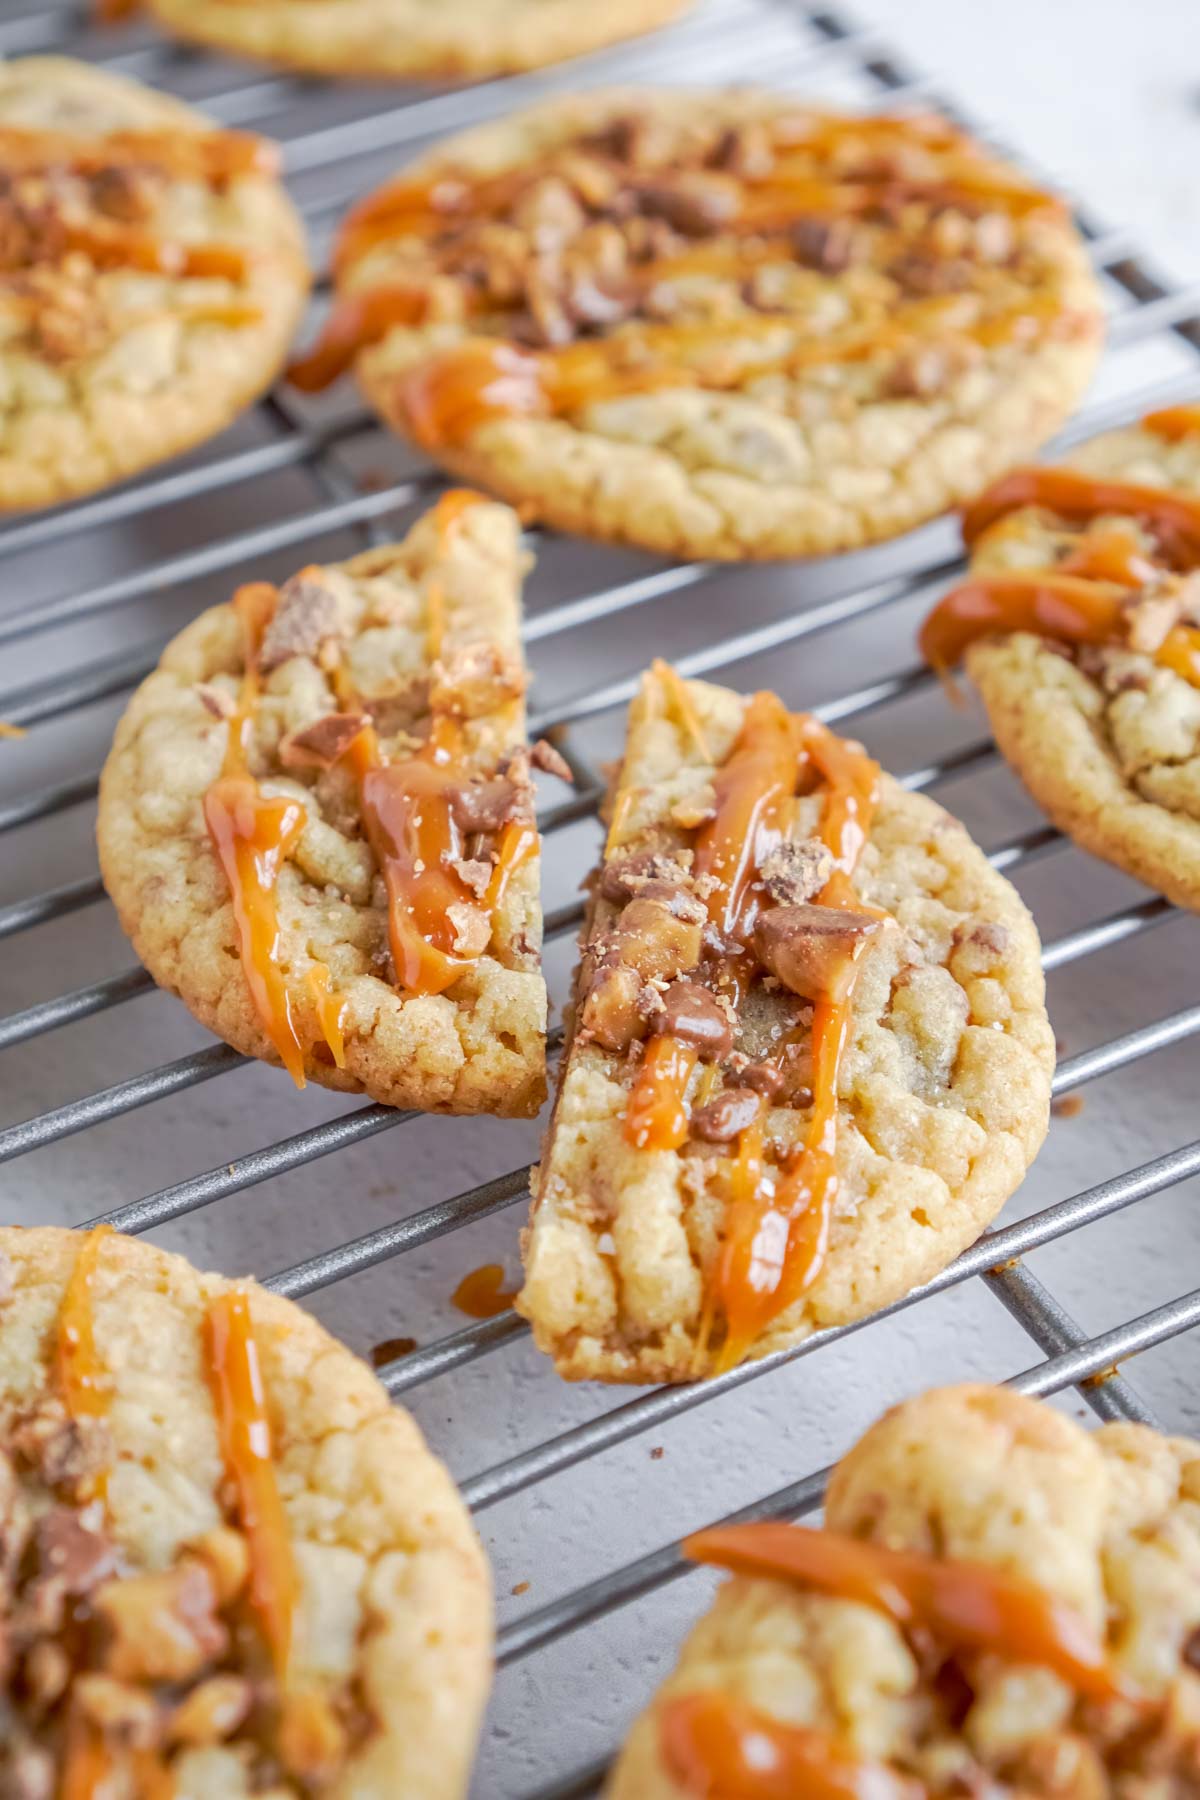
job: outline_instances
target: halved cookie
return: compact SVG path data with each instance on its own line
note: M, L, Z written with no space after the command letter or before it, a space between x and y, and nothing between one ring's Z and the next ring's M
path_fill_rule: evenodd
M963 529L972 554L969 576L940 602L922 630L922 650L934 665L946 670L962 659L981 693L1000 749L1056 825L1083 846L1187 907L1200 908L1200 408L1175 408L1090 441L1056 467L1013 471L966 513Z
M198 111L121 76L67 59L33 57L0 64L0 160L6 172L0 257L0 508L40 507L112 483L221 431L274 380L301 316L309 285L302 224L279 182L274 147L246 134L217 130Z
M718 1794L760 1800L819 1794L919 1800L970 1794L1038 1796L1046 1800L1190 1794L1200 1753L1200 1678L1194 1663L1200 1620L1200 1445L1135 1425L1109 1424L1090 1434L1058 1411L1003 1389L970 1385L934 1391L889 1411L838 1464L827 1494L824 1531L768 1523L702 1532L685 1546L696 1559L735 1571L683 1647L679 1665L633 1730L607 1792L611 1800L683 1800Z
M350 365L384 419L446 465L561 528L689 557L756 558L830 553L893 536L966 499L1052 433L1073 408L1093 368L1102 332L1100 297L1081 241L1063 207L939 118L839 117L766 92L620 90L552 102L449 141L352 212L337 252L337 303L320 343L291 372L301 387L321 387Z
M110 1232L0 1229L0 1518L3 1522L4 1712L0 1789L12 1796L294 1796L322 1794L368 1800L453 1800L464 1794L491 1670L491 1593L484 1555L448 1474L368 1369L298 1308L250 1283L197 1272L181 1258Z
M632 709L604 861L594 888L559 1094L535 1185L519 1308L564 1377L682 1382L797 1343L818 1328L862 1317L926 1280L975 1239L1019 1183L1045 1135L1054 1054L1035 927L1019 898L952 818L929 799L906 792L852 743L767 693L744 697L655 665Z
M217 49L267 59L314 73L400 78L462 76L478 78L534 68L636 36L676 17L692 0L484 0L296 0L147 0L148 10L174 34Z
M365 1092L383 1103L443 1112L532 1116L544 1097L546 994L540 968L539 845L524 732L525 675L519 633L522 554L517 518L506 508L457 491L446 495L400 545L374 549L340 566L306 568L278 589L258 582L197 619L176 638L123 714L102 779L98 828L102 873L125 928L151 974L233 1046L335 1088Z

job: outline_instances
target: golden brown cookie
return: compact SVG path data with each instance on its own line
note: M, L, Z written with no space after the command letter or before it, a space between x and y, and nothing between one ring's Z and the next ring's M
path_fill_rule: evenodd
M519 1308L564 1377L678 1382L795 1345L817 1329L862 1317L929 1278L976 1238L1020 1182L1045 1135L1054 1055L1035 928L1020 899L951 817L929 799L905 791L853 744L765 692L748 698L654 667L634 704L603 865L596 878L556 1106L535 1183Z
M6 172L0 257L0 508L40 507L109 484L220 432L275 379L301 316L309 285L302 226L277 177L274 148L245 134L216 130L195 110L121 76L63 58L33 57L0 64L0 157Z
M922 648L935 665L948 669L962 657L980 691L1001 750L1055 824L1086 848L1187 907L1200 908L1200 408L1177 408L1091 440L1054 468L1016 471L981 498L964 519L972 566L966 580L941 601L922 631Z
M145 0L149 11L172 33L215 49L262 58L314 73L392 78L463 76L477 78L526 70L599 49L666 23L687 9L689 0L493 0Z
M128 704L102 777L98 829L102 873L125 927L149 972L231 1045L326 1085L426 1111L532 1116L544 1097L546 994L540 968L539 841L533 815L519 627L523 556L517 519L508 509L464 492L448 493L399 546L376 548L342 565L304 568L280 589L253 583L185 628Z
M323 1795L335 1800L452 1800L464 1794L490 1676L491 1598L485 1558L449 1476L370 1372L303 1311L256 1286L198 1272L182 1259L102 1228L87 1235L56 1229L0 1229L0 1509L2 1513L5 1723L0 1753L0 1788L8 1796L195 1795L196 1800Z
M1128 1800L1190 1796L1200 1761L1200 1681L1194 1658L1200 1619L1200 1444L1117 1423L1089 1434L1062 1413L1003 1389L964 1386L935 1391L890 1411L840 1463L829 1486L823 1533L780 1524L717 1529L691 1541L694 1556L738 1571L684 1645L678 1667L633 1730L608 1790L610 1800L682 1800L717 1793L758 1800L815 1794L873 1795L874 1800L934 1800L964 1794L1029 1796L1029 1800Z
M321 387L350 365L383 417L445 465L560 528L687 557L750 558L821 554L889 538L966 499L1049 436L1073 408L1093 368L1101 335L1101 304L1082 243L1062 207L937 118L837 117L769 92L620 90L550 103L451 140L351 213L337 252L337 302L321 341L291 372L302 387Z

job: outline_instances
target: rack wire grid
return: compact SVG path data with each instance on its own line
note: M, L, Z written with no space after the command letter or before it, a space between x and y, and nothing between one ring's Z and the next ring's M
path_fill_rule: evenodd
M762 684L856 731L912 787L938 792L1022 889L1039 919L1061 1052L1051 1139L1002 1223L933 1281L863 1327L823 1331L799 1347L698 1386L624 1394L560 1383L513 1314L463 1326L448 1297L467 1268L498 1257L516 1273L516 1238L539 1126L423 1118L289 1085L206 1035L132 963L96 876L91 830L97 772L122 703L174 629L250 575L272 578L400 533L440 482L345 394L311 405L282 389L200 453L96 499L0 526L0 718L32 729L0 750L3 978L5 1220L83 1224L101 1217L231 1270L254 1269L374 1359L457 1474L492 1554L500 1595L499 1680L474 1792L542 1800L592 1793L628 1719L649 1694L705 1597L708 1577L681 1564L678 1536L720 1517L798 1516L819 1507L826 1465L890 1401L940 1380L983 1375L1111 1420L1157 1417L1116 1366L1145 1351L1138 1378L1172 1427L1199 1422L1182 1333L1200 1323L1200 1288L1179 1295L1198 1248L1188 1184L1200 1173L1190 1041L1200 1028L1195 921L1074 850L1038 816L999 762L976 713L954 711L912 653L913 626L959 565L956 531L947 520L872 552L812 564L747 569L676 565L542 535L527 598L526 638L536 678L535 731L561 730L579 786L545 804L548 978L562 1000L581 912L576 885L598 849L598 766L619 749L624 705L651 654L747 688ZM144 26L97 33L73 5L0 6L0 53L67 50L195 99L217 118L277 137L321 267L341 208L431 138L571 84L767 80L834 103L955 105L841 10L785 0L708 0L675 29L551 71L454 91L339 86L278 76L169 45ZM1110 349L1094 393L1058 447L1197 387L1200 293L1177 291L1150 269L1129 238L1080 215L1111 304Z

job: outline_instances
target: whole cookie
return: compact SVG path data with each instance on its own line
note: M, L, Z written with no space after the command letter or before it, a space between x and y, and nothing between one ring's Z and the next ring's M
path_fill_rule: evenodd
M400 545L379 547L339 566L305 568L280 588L253 582L177 636L124 712L101 781L98 836L102 874L127 932L152 976L237 1049L284 1065L301 1087L307 1078L388 1104L441 1112L534 1115L544 1097L546 992L540 969L539 845L524 732L525 673L520 648L521 534L510 510L467 493L449 493Z
M738 1571L684 1645L679 1664L632 1732L608 1789L610 1800L681 1800L719 1792L770 1800L792 1794L870 1794L882 1800L928 1800L973 1793L1071 1800L1190 1794L1200 1749L1200 1678L1193 1664L1200 1605L1200 1444L1117 1423L1089 1434L1063 1414L1005 1390L965 1386L934 1391L889 1412L838 1465L827 1493L824 1534L778 1525L717 1529L691 1541L695 1556ZM896 1599L912 1604L907 1625L897 1617Z
M301 223L276 177L274 149L244 134L219 131L195 110L121 76L65 59L34 57L0 64L0 159L6 171L0 268L0 509L44 506L111 483L218 433L270 384L282 364L310 286Z
M3 1520L4 1722L0 1786L7 1795L183 1794L237 1800L256 1794L374 1800L452 1800L464 1794L490 1676L491 1596L485 1558L447 1473L370 1372L303 1311L256 1286L198 1272L181 1258L101 1229L88 1235L53 1229L0 1229L0 1514Z
M1101 305L1082 243L1061 206L937 118L840 117L764 92L622 90L550 103L451 140L351 213L337 252L337 302L322 340L291 372L301 387L321 387L350 365L383 418L448 466L563 529L683 556L737 559L821 554L889 538L966 499L1053 432L1074 406L1094 365L1101 334Z
M687 8L689 0L484 0L147 0L148 10L175 34L217 49L263 58L316 73L402 78L454 76L482 77L520 71L588 52L663 25Z
M982 497L965 519L972 563L966 581L941 601L922 632L924 652L941 668L964 659L987 709L998 746L1052 821L1084 847L1187 907L1200 908L1200 409L1181 407L1095 438L1053 468L1015 472Z
M797 1344L818 1329L863 1317L930 1278L976 1238L1019 1184L1045 1136L1054 1054L1035 927L1019 897L953 818L928 798L905 791L856 746L765 692L747 698L655 666L633 706L603 866L596 875L555 1108L535 1179L519 1308L564 1377L683 1382Z

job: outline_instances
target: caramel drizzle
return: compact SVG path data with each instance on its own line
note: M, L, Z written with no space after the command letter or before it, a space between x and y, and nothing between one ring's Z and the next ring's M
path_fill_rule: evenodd
M281 1685L287 1677L298 1585L287 1521L279 1491L273 1459L272 1436L258 1347L253 1331L248 1291L233 1287L210 1301L206 1316L208 1365L224 1463L237 1497L237 1516L250 1548L250 1597Z
M920 120L888 117L857 119L815 114L776 166L762 176L744 175L736 213L714 229L738 243L788 233L799 219L858 218L887 200L914 200L937 206L994 207L1017 217L1062 208L1041 190L1012 180L975 155L968 139ZM712 388L738 384L757 369L726 358L724 381L715 368L698 371L669 364L687 345L673 339L666 333L620 331L609 337L534 357L498 338L467 339L400 382L396 400L420 442L428 446L459 441L479 422L505 413L547 417L612 393L694 384ZM442 232L506 217L527 189L558 166L553 154L535 166L481 178L447 173L425 182L401 176L353 209L340 236L333 263L339 283L359 261L393 239L434 242ZM422 325L429 313L428 270L340 294L316 346L291 369L292 382L308 392L323 388L348 369L360 351L398 327ZM904 345L910 335L943 329L962 296L896 309L888 321L801 344L761 370L791 372ZM973 315L963 329L986 344L1041 334L1057 326L1072 328L1059 298L1031 299L990 320ZM942 158L937 171L927 176L842 177L838 160L844 145L857 139L881 152L917 146ZM680 266L729 254L719 243L633 268L631 277L643 291ZM755 322L748 319L712 328L710 346L724 351L728 337L751 335ZM780 252L756 242L736 251L743 267ZM666 352L669 365L651 370L643 366L655 345ZM485 310L483 297L468 294L468 310ZM619 360L631 346L634 368L622 370Z
M702 1355L717 1317L726 1325L718 1367L734 1367L769 1323L811 1287L824 1267L837 1192L838 1083L852 1018L851 1004L859 963L848 963L838 992L814 1005L811 1030L812 1104L802 1141L782 1164L769 1163L763 1152L765 1102L736 1142L722 1245L708 1277L697 1346ZM749 700L737 743L714 777L715 815L696 838L693 872L711 883L706 905L712 925L724 935L748 944L763 898L756 874L762 860L789 830L799 775L808 765L825 784L825 805L819 835L832 854L835 868L817 900L823 906L858 906L851 879L871 827L878 796L878 765L809 715L792 716L775 695L762 691ZM697 1056L670 1036L656 1036L646 1046L627 1108L623 1135L638 1149L675 1150L689 1133L686 1094ZM737 959L729 958L718 974L736 1007L740 998Z
M822 1800L924 1800L924 1786L893 1773L885 1765L856 1757L826 1732L788 1725L730 1696L708 1689L668 1699L661 1709L658 1724L660 1756L673 1781L698 1800Z
M784 1581L801 1589L863 1604L887 1614L904 1629L923 1629L959 1651L991 1652L1017 1663L1045 1666L1087 1700L1100 1701L1137 1698L1109 1665L1106 1648L1081 1616L1059 1598L1020 1575L982 1563L936 1557L913 1550L900 1550L834 1532L795 1525L766 1522L717 1527L685 1540L684 1553L694 1561L713 1564L739 1575Z
M1071 646L1122 646L1129 598L1160 577L1200 566L1200 499L1185 492L1096 478L1062 467L1015 470L988 489L965 513L962 532L969 548L987 533L1003 531L1014 513L1033 506L1086 530L1069 557L1052 567L970 575L943 597L924 622L919 638L920 651L932 667L944 672L956 666L971 643L998 633L1029 632ZM1155 656L1156 662L1200 687L1200 630L1175 625ZM1186 427L1180 416L1190 409L1172 409L1171 413L1152 415L1143 424L1165 436L1184 435L1185 429L1200 428L1200 412L1195 413L1195 425ZM1131 528L1118 522L1122 516L1140 521L1157 536L1166 562L1145 554ZM1111 514L1117 522L1098 525Z
M101 1224L92 1229L84 1238L66 1287L58 1319L55 1353L57 1387L69 1416L77 1421L105 1416L109 1408L111 1393L109 1373L96 1348L92 1302L93 1287L106 1240L114 1234L112 1226Z

